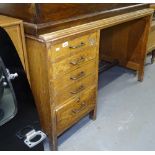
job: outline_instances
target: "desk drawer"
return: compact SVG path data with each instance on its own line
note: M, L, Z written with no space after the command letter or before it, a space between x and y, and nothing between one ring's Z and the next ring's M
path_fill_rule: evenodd
M79 68L67 74L62 77L60 77L52 81L51 85L53 90L57 92L61 89L67 86L72 84L76 84L76 82L78 82L82 79L89 76L91 74L95 72L97 68L97 65L95 60L93 60L89 61L88 63L86 63Z
M54 79L59 78L68 73L78 68L82 65L90 60L94 59L96 56L96 49L94 48L89 48L89 49L82 51L75 55L71 57L69 57L61 61L56 63L52 63L50 69L50 75L52 75L52 79Z
M84 93L79 97L75 97L75 98L71 100L63 106L58 108L56 111L57 125L58 136L61 133L66 129L75 123L86 114L90 112L94 107L96 100L96 88L93 88Z
M96 75L94 74L92 75L91 75L81 80L80 81L70 85L66 87L61 89L61 88L57 91L59 92L55 92L53 93L54 95L54 100L57 106L58 105L63 104L64 102L74 96L78 96L79 95L83 92L91 87L96 85Z
M96 43L97 37L96 33L90 33L92 34L85 35L81 37L79 37L75 39L67 41L67 40L62 43L56 44L51 46L51 53L50 51L49 55L52 61L55 61L66 56L70 56L75 54L77 52L81 50L83 50L87 48L88 47L92 47L96 46Z

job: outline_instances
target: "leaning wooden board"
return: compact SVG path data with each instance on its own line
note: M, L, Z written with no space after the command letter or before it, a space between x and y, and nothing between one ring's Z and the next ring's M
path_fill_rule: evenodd
M17 18L8 17L0 15L0 26L4 28L9 35L17 51L21 61L24 69L25 69L27 76L28 80L29 78L29 73L28 68L27 55L25 43L25 36L23 28L23 24L22 20L16 19Z

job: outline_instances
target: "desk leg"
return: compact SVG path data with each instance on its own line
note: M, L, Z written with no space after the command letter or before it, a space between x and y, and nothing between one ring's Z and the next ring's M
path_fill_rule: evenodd
M138 72L138 81L142 82L144 77L144 67L141 67L139 71Z
M50 137L48 138L48 147L47 147L47 144L45 146L46 147L47 151L57 151L58 150L58 147L57 147L57 137ZM48 149L47 148L48 148Z
M51 148L53 148L50 150L54 151L57 151L58 149L58 144L57 140L58 136L57 138L56 125L56 115L55 111L53 111L52 116L53 116L52 119L52 133L50 139Z
M93 120L96 120L96 105L94 109L93 110L93 112L92 110L89 114L89 118Z
M145 25L143 35L140 40L141 48L140 47L141 51L141 56L140 56L141 58L140 65L138 73L138 81L142 81L141 82L143 81L144 73L144 67L146 55L147 45L147 41L149 33L150 28L150 24L152 20L152 16L150 15L146 17L145 16L144 20L146 24Z
M97 33L97 46L96 51L97 49L96 54L97 52L96 61L96 87L97 85L96 92L96 96L97 96L98 92L98 78L99 64L99 50L100 36L100 30L98 30ZM97 106L97 98L96 99L96 101L94 109L89 113L89 118L93 120L96 120Z
M57 151L58 150L57 143L57 139L56 134L52 136L47 136L49 137L45 139L44 142L44 150L47 151Z
M57 151L58 149L57 140L57 136L55 135L54 134L52 140L52 144L51 148L52 146L52 151Z

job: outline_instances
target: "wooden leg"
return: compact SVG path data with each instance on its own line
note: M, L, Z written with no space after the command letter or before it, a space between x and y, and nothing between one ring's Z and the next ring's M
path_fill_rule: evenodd
M144 77L144 66L143 66L139 69L138 74L138 81L142 82Z
M153 64L155 60L155 50L154 50L150 53L152 53L151 63Z
M52 116L53 116L52 121L53 122L52 125L52 129L51 140L50 138L51 142L52 151L57 151L58 149L57 137L58 139L57 135L56 124L56 115L55 111L53 111Z
M93 120L96 120L96 108L95 106L94 110L89 113L89 118Z
M52 151L57 151L58 150L57 137L58 136L53 136L52 141Z
M48 146L50 151L57 151L58 149L57 141L57 137L56 134L52 134L54 135L50 137L48 137L49 146Z

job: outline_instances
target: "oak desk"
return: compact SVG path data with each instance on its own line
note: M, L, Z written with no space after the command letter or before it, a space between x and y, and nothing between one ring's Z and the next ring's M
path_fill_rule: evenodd
M39 114L42 127L49 137L53 150L57 150L57 137L87 114L89 114L91 119L96 119L96 102L98 79L98 64L99 60L106 60L110 61L117 59L120 65L137 71L138 75L138 80L142 81L144 73L144 65L146 53L146 46L150 25L151 18L153 11L148 4L27 4L23 5L23 9L19 9L19 5L15 4L11 5L0 6L0 12L4 14L18 17L24 19L24 23L26 35L26 42L31 86ZM18 13L15 11L18 7ZM6 11L8 6L9 12Z

